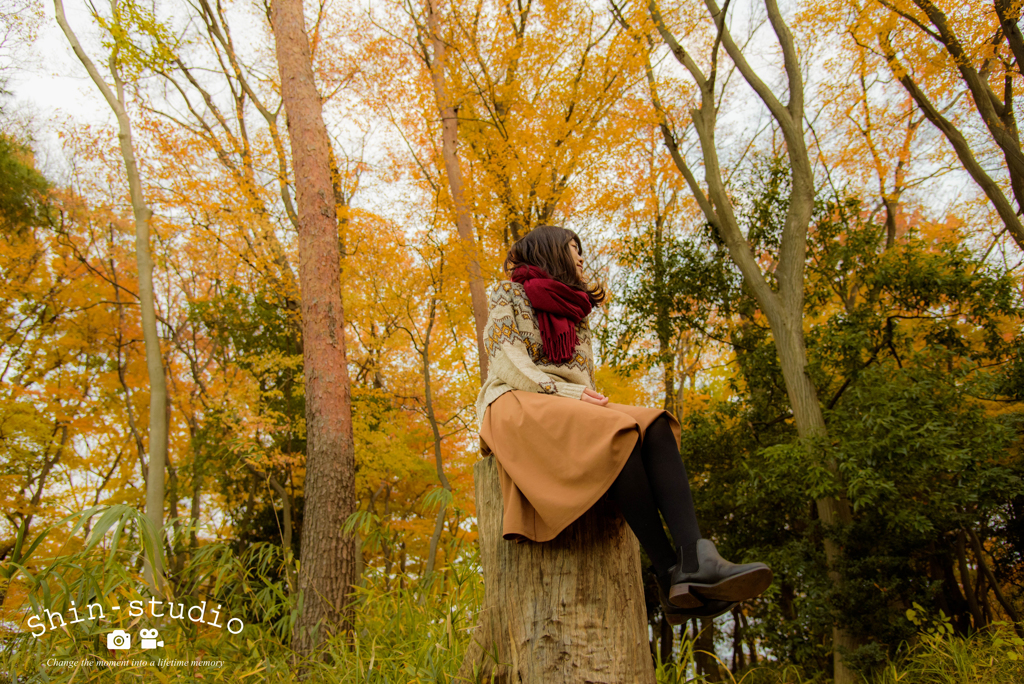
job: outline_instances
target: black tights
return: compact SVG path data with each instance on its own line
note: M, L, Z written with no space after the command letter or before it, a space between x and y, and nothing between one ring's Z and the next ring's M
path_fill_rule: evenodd
M701 538L687 476L668 418L662 414L647 430L643 440L639 439L624 467L608 491L610 499L616 504L651 560L657 573L664 574L677 560L677 556L665 533L659 513L659 509L664 516L676 546L689 550Z

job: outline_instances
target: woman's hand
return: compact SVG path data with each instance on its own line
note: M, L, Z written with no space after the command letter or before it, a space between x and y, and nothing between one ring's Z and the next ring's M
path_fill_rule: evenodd
M598 406L605 406L609 402L608 398L595 391L585 387L581 396L581 400Z

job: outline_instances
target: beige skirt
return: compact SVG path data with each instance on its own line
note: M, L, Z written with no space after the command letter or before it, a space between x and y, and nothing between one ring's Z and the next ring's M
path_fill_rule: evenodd
M509 391L500 396L486 410L479 435L495 457L504 501L503 537L510 540L543 542L551 540L585 512L605 494L621 470L637 442L653 422L663 414L668 416L678 444L680 433L679 423L672 414L663 410L610 403L603 407L567 397L521 391Z

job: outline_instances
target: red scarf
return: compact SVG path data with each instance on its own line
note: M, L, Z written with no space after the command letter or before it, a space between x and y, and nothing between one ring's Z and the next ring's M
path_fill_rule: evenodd
M573 358L578 340L575 327L582 319L590 313L592 306L588 295L561 282L553 279L542 269L532 266L521 264L513 270L512 281L523 284L528 298L536 314L545 354L554 364L563 363Z

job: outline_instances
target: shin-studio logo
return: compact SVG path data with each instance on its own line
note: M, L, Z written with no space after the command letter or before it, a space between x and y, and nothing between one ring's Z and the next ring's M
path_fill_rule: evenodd
M190 606L180 601L165 602L154 597L149 600L130 600L124 607L118 602L92 602L80 608L72 600L66 613L44 609L42 613L29 616L27 623L34 638L41 637L50 631L85 622L104 623L121 616L121 610L126 611L128 618L141 618L147 615L154 619L185 620L219 629L225 629L232 634L240 634L244 627L243 621L236 617L227 618L221 614L221 604L209 605L206 599ZM107 648L114 651L131 649L134 638L123 629L116 629L107 635ZM142 649L156 648L163 645L163 641L157 641L157 630L143 629L138 636Z
M111 650L127 650L131 648L132 642L131 634L121 629L116 629L107 635L107 648ZM164 646L164 642L158 639L159 632L155 629L141 629L139 632L139 645L142 650L154 649Z

